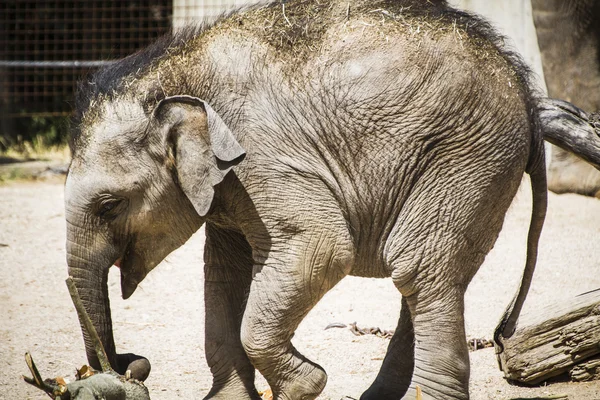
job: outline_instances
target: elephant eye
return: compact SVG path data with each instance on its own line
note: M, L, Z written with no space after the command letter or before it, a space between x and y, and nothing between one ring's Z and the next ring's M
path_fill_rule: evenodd
M123 211L126 204L125 199L119 198L109 197L101 198L98 202L97 209L95 213L98 217L109 220L115 218L119 213Z

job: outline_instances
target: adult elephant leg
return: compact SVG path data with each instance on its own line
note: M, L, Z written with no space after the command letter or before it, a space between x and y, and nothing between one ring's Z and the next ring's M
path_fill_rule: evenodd
M257 266L242 324L242 342L247 354L254 365L267 380L273 392L275 399L301 399L310 400L316 398L325 387L327 376L322 367L302 355L291 343L294 332L301 321L324 294L350 271L349 253L333 246L319 234L311 235L313 240L298 240L306 246L296 246L293 239L284 245L289 249L282 252L272 248L264 265Z
M380 370L375 380L366 392L361 396L361 400L396 400L401 398L407 391L410 385L414 367L414 333L411 314L409 308L406 298L403 297L399 321L397 327L391 340Z
M252 279L252 259L251 248L242 234L217 228L212 223L206 223L205 265L205 305L206 311L205 346L206 358L213 376L213 385L206 399L261 399L254 386L255 369L246 355L240 340L240 329L246 296Z
M591 165L587 163L575 155L553 145L552 150L552 156L548 171L548 189L558 194L565 193L575 193L583 195L594 196L600 198L600 172Z

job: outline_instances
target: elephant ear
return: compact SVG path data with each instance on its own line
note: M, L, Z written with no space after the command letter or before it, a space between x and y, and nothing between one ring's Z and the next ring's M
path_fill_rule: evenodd
M194 97L184 95L167 97L160 102L154 111L154 118L158 123L164 138L164 143L172 148L175 161L175 165L180 186L193 205L197 213L201 216L205 216L209 211L214 195L214 187L222 181L231 168L243 160L246 153L237 141L230 130L215 111L204 101Z

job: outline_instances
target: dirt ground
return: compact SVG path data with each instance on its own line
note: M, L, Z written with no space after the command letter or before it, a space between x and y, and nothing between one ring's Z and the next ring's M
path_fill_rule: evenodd
M19 376L28 372L23 356L26 351L31 352L43 377L72 376L76 368L86 363L79 325L64 282L67 275L65 259L65 229L62 182L6 183L0 186L0 311L3 322L0 326L0 399L46 399L45 395L24 383ZM203 282L202 253L204 234L201 230L150 274L130 299L124 302L120 297L117 271L113 268L109 278L116 343L119 351L146 355L152 363L152 372L146 383L154 399L200 399L211 386L211 377L204 358L203 341ZM306 355L321 364L329 374L328 384L320 399L358 399L377 373L388 343L386 339L373 336L355 336L347 329L323 329L332 322L356 323L362 327L378 326L383 329L394 329L399 311L399 295L390 280L347 278L331 291L310 314L298 329L293 343ZM598 240L600 232L600 200L574 195L551 195L547 219L534 283L524 311L533 312L543 304L554 302L600 287ZM525 240L530 210L530 196L527 183L521 189L507 217L503 231L495 247L471 285L466 298L466 330L469 338L491 338L494 327L516 288L524 264ZM563 394L570 399L600 399L600 382L552 384L535 388L509 386L498 369L493 348L471 352L471 399L499 399L532 398ZM267 387L265 382L257 377L259 389Z

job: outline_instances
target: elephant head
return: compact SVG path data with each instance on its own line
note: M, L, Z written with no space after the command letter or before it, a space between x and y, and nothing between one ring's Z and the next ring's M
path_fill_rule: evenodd
M113 264L120 268L122 297L128 299L146 275L172 251L180 246L201 226L210 210L214 195L214 187L220 183L231 168L244 158L245 153L228 128L210 106L200 99L188 96L166 97L149 109L144 102L121 97L90 104L75 129L73 144L73 157L65 187L65 199L67 226L67 256L69 275L73 277L85 307L92 320L114 369L122 375L137 357L129 354L116 354L107 287L108 270ZM92 367L99 368L99 363L85 329L84 337L88 361Z

